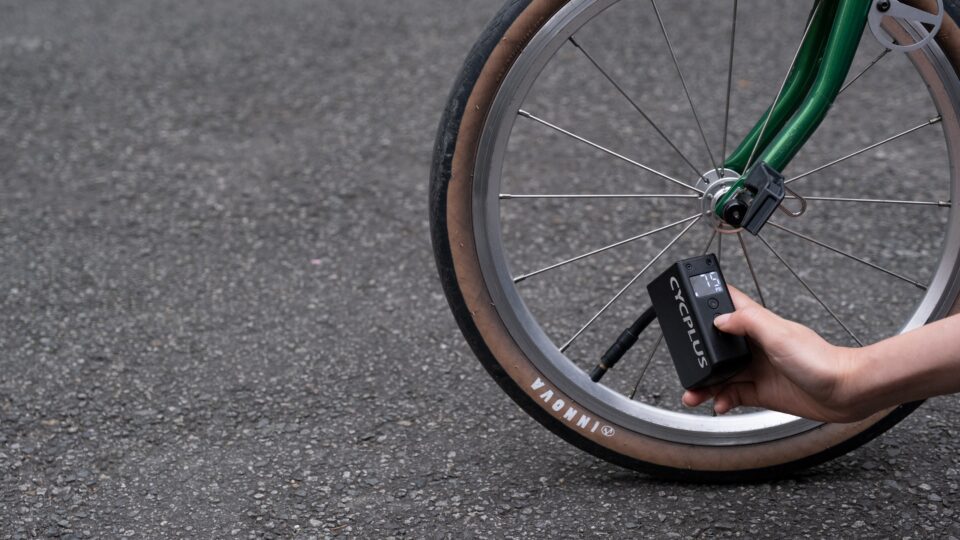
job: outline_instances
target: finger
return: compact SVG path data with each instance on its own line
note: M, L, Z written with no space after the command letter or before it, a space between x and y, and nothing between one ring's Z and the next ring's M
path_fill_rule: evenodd
M773 313L759 305L750 301L750 303L732 313L721 315L714 319L714 325L723 332L742 336L748 336L761 343L765 342L764 338L770 336L772 332L781 327L783 320Z
M759 402L755 384L751 382L742 382L727 385L718 393L714 400L714 410L718 415L722 415L739 406L758 406Z
M682 397L682 404L687 407L695 407L710 399L711 396L707 393L701 390L686 390Z
M698 389L696 390L686 390L682 397L682 402L685 407L695 407L714 397L707 389Z
M728 285L728 289L732 300L734 304L735 309L743 309L752 306L756 306L760 305L747 295L732 285Z
M695 407L712 398L721 390L724 383L713 385L708 387L686 390L682 397L682 403L688 407Z

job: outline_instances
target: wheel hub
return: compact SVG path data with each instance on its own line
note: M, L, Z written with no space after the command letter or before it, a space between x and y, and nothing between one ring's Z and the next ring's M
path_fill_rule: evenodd
M704 192L700 199L702 213L706 223L711 227L722 233L733 233L738 232L742 229L732 227L721 219L714 210L717 202L740 178L740 173L730 169L711 169L703 174L696 182L695 187Z

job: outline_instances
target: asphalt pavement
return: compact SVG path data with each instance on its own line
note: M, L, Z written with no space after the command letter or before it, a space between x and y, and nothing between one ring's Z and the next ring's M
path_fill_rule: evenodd
M849 455L790 478L749 485L687 485L662 481L610 465L565 444L520 411L485 373L460 336L438 284L428 235L427 180L436 125L451 83L470 46L499 6L498 0L102 1L33 0L0 6L0 538L361 538L750 537L960 537L957 398L935 398L887 434Z

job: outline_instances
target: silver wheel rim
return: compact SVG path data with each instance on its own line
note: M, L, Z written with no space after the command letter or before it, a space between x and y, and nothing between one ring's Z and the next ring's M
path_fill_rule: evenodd
M797 435L821 425L817 422L769 411L722 417L712 417L675 412L632 400L604 386L592 383L586 373L567 358L545 333L520 296L505 258L500 229L500 190L502 169L508 140L521 105L542 70L561 46L579 29L618 0L573 0L545 23L517 58L501 84L483 129L478 149L473 188L473 225L479 261L487 289L507 330L527 357L560 391L606 419L634 432L672 442L711 446L755 444ZM955 159L960 144L960 125L952 104L960 102L960 82L942 51L933 43L911 55L911 60L930 90L933 103L940 112L949 158L951 201L960 178L960 160ZM948 313L958 292L957 274L960 249L960 224L951 205L941 255L925 295L901 331L907 331ZM906 27L900 30L916 35L916 31Z

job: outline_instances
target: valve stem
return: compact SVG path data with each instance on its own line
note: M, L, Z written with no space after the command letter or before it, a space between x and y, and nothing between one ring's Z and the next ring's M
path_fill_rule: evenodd
M612 369L637 342L641 333L657 317L652 306L642 313L639 317L631 326L624 330L602 356L599 362L590 372L590 377L593 382L598 382L605 374L608 370Z

